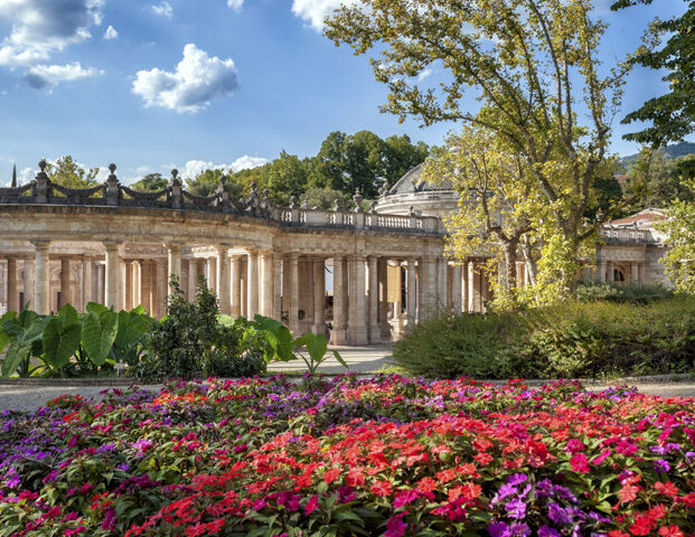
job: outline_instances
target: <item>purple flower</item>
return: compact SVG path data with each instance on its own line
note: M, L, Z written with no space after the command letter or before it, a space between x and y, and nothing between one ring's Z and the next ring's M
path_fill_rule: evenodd
M509 517L519 520L525 518L526 514L526 504L522 500L518 499L514 499L506 504L505 508Z
M656 472L661 472L666 473L670 471L670 464L664 459L659 459L655 461L654 461L653 465Z
M129 464L125 463L123 463L116 466L116 469L118 469L124 472L127 472L130 468Z
M505 522L500 521L498 522L494 522L489 526L488 530L490 537L510 537L509 528Z
M513 523L510 527L510 535L513 537L528 537L531 535L531 531L529 527L526 523Z
M561 534L557 530L550 527L546 525L544 525L539 528L538 532L538 536L541 537L561 537Z
M351 487L347 486L340 486L338 489L338 502L342 504L347 503L353 501L357 498L357 494ZM396 507L395 502L394 503L394 507Z
M513 475L508 478L507 483L512 486L520 484L524 482L528 479L526 475L518 473Z
M573 518L568 510L561 507L555 503L549 503L548 505L549 511L548 515L552 522L558 525L565 525L571 523Z

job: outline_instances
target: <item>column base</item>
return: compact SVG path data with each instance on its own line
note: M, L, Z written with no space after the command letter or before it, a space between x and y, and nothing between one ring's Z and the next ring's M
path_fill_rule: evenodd
M380 326L371 326L369 329L369 342L372 344L382 343L382 331Z
M369 331L367 327L353 327L352 329L348 328L348 336L349 344L354 345L365 345L369 344Z
M316 323L318 324L313 324L311 328L311 332L314 334L324 334L324 336L326 331L326 327L325 323Z
M344 328L335 328L331 331L330 338L330 343L333 345L344 345L348 343L348 339L347 330Z

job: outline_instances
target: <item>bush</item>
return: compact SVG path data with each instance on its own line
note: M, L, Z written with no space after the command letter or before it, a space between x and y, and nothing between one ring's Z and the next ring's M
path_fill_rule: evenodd
M168 315L153 327L149 340L149 354L138 371L138 376L149 379L178 377L188 379L201 376L216 376L229 377L248 376L264 372L266 367L263 350L264 341L249 334L250 328L244 319L224 324L219 322L219 308L216 296L201 278L197 291L197 299L195 303L188 302L184 299L177 278L172 278L171 284L173 289L168 308Z
M673 297L674 295L673 291L662 285L652 284L621 284L598 282L581 282L577 289L577 298L582 302L605 301L624 303L641 304Z
M397 363L411 372L428 376L451 377L462 374L486 378L535 377L544 378L683 373L693 371L695 352L695 298L680 297L641 305L605 302L565 302L558 306L518 312L495 312L484 315L446 314L416 326L394 347L393 356Z

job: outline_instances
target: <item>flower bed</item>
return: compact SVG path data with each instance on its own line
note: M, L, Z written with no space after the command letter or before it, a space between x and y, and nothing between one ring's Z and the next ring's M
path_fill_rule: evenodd
M360 381L348 376L330 380L312 378L308 388L285 379L188 382L169 386L159 393L113 391L98 405L73 397L61 397L31 415L4 413L0 421L0 536L213 535L223 536L380 535L391 537L422 535L489 535L493 537L582 535L683 537L695 533L695 410L694 399L646 397L624 387L591 395L576 383L558 382L530 390L519 380L498 387L467 380L424 382L391 375Z

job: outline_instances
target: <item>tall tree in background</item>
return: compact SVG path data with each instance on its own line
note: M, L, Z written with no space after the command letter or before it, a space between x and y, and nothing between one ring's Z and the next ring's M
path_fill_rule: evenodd
M88 188L97 185L96 177L99 172L99 168L91 168L88 170L83 169L79 164L75 162L72 156L68 155L57 159L56 164L48 163L46 171L50 180L58 185L69 188Z
M670 141L679 141L695 130L695 1L689 0L687 9L683 15L665 20L655 19L651 24L643 46L634 53L630 61L645 67L658 70L665 69L667 73L663 80L669 83L669 90L666 94L649 99L637 110L631 112L624 118L623 123L642 121L651 122L651 125L639 131L626 135L625 138L654 146L660 146ZM639 4L651 4L653 0L619 0L612 5L612 9L616 10Z
M548 296L559 298L574 289L581 245L595 232L598 223L586 221L585 214L595 197L592 187L595 176L605 173L611 115L620 102L623 77L627 67L617 65L604 76L599 75L598 51L605 24L592 18L590 0L361 0L356 5L344 6L326 21L326 35L338 45L346 42L358 55L373 51L380 56L370 58L376 79L389 88L388 101L381 110L398 115L401 120L413 115L426 125L442 122L462 123L485 128L504 138L514 154L520 155L552 215L552 222L544 221L543 265L539 264L539 286L548 289ZM449 76L437 89L419 86L418 75L435 66ZM482 102L478 111L469 110L468 88Z

